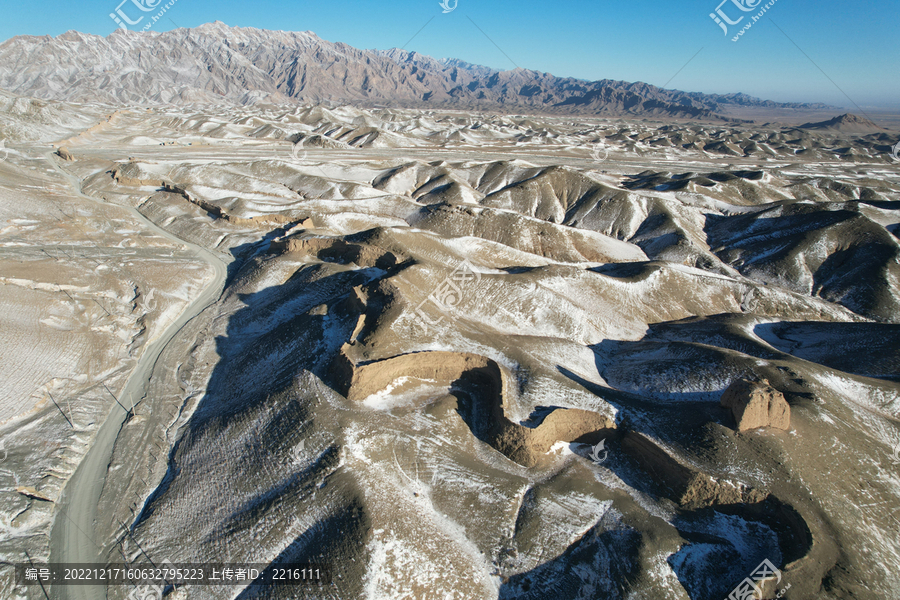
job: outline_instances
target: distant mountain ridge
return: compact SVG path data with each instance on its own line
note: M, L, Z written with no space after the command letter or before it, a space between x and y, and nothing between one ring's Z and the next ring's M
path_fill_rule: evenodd
M524 69L501 71L452 59L436 59L407 50L360 50L345 44L325 41L311 32L287 32L233 27L217 22L190 29L142 33L118 30L106 38L72 31L58 36L17 36L0 44L0 87L20 95L74 102L100 102L113 104L215 103L224 101L238 104L335 101L426 108L533 110L575 114L663 116L677 118L716 118L730 106L808 109L828 108L820 104L780 104L740 94L714 95L666 90L647 84L605 80L592 82Z
M877 133L886 131L886 130L870 120L853 114L847 113L822 122L808 123L799 126L800 129L835 131L846 133Z

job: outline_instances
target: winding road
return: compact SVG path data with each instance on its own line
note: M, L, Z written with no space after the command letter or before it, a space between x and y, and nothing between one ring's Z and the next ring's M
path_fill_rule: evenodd
M126 412L116 406L101 427L87 453L66 485L57 505L58 513L51 531L50 560L56 563L96 563L105 561L105 548L100 549L94 541L103 544L110 532L94 532L94 526L98 505L117 437L125 420ZM160 354L186 324L219 298L227 275L227 264L213 252L182 239L157 226L137 210L126 206L148 229L176 243L186 245L214 268L214 279L176 320L169 325L160 336L146 346L119 399L126 407L136 404L145 396L146 388ZM54 586L50 592L54 600L105 600L107 596L105 586ZM81 193L81 180L61 169L51 151L45 156L55 169L69 181L77 196L102 205L106 202Z

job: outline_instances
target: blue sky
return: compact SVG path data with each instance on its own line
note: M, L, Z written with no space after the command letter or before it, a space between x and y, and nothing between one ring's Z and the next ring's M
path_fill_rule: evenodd
M406 48L436 57L453 57L502 69L521 67L592 80L605 78L643 82L684 90L711 93L741 92L778 101L820 101L853 109L900 108L900 52L898 48L900 4L897 0L868 0L864 2L779 0L736 43L730 40L769 0L727 0L720 10L733 21L746 14L741 24L729 27L729 36L709 17L721 0L662 1L658 0L537 2L532 0L482 2L459 0L455 11L444 14L438 0L333 0L322 2L271 0L240 1L178 0L153 30L161 31L219 20L229 25L314 32L328 41L341 41L360 48L400 48L424 26ZM54 36L71 29L106 36L117 26L109 16L122 0L83 0L78 3L46 0L39 2L5 2L0 30L0 40L21 34ZM734 2L757 7L751 12L739 11ZM122 8L127 13L141 14L128 1Z

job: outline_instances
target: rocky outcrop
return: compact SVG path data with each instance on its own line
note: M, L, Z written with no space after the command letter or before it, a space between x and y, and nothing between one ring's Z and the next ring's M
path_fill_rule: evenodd
M627 431L622 440L622 449L646 471L660 487L660 493L670 498L682 507L688 509L696 509L719 505L760 502L766 498L766 493L746 486L716 479L677 459L647 436L633 431Z
M786 430L790 429L790 406L785 399L783 394L766 382L753 382L740 378L730 385L723 394L720 402L721 406L730 409L736 423L737 431L746 431L759 428L769 427Z
M633 431L627 431L622 439L622 449L640 465L641 469L649 473L660 488L661 494L667 496L683 508L692 510L722 504L735 504L760 502L766 498L766 493L746 486L716 479L676 459L647 436Z
M570 442L592 443L602 438L615 426L607 416L579 409L554 409L535 427L529 427L513 422L505 416L508 388L507 375L499 364L489 358L469 353L440 351L411 353L357 365L353 357L354 347L346 343L332 366L332 374L336 389L350 400L359 402L392 386L403 387L401 383L413 380L428 381L440 386L449 387L458 412L477 438L487 443L515 462L527 467L537 466L556 442Z
M297 253L312 256L324 261L346 264L352 263L362 267L391 268L407 260L407 257L374 245L330 237L306 235L298 235L279 239L272 242L270 247L273 252L284 253ZM312 227L312 222L308 219L300 225L306 228L306 221Z
M64 145L57 150L56 154L61 158L66 161L70 161L70 162L75 160L74 156L71 153Z
M26 486L17 486L16 491L21 495L34 500L38 500L46 502L54 502L51 498L32 487Z

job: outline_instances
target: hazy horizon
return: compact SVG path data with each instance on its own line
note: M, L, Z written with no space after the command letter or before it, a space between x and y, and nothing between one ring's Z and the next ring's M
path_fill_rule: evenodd
M893 37L888 34L892 15L900 13L897 6L882 0L872 2L867 11L850 10L834 1L821 2L816 12L778 0L735 42L731 39L770 3L759 0L694 1L678 8L655 0L604 8L578 3L548 6L530 1L484 6L446 0L447 13L437 0L380 4L350 1L321 6L290 7L282 1L261 2L250 7L231 3L212 3L201 0L177 0L151 28L159 33L180 27L192 28L219 20L230 26L289 31L310 31L325 40L364 49L403 48L436 58L452 58L497 69L523 68L591 81L606 79L636 82L685 91L720 94L741 93L776 102L821 102L853 112L900 109L900 83L893 74ZM23 5L10 8L0 28L2 40L21 35L57 36L71 30L108 37L118 26L111 16L118 8L134 20L155 14L168 4L159 0L90 0L74 15L37 15ZM854 48L832 43L837 35L866 38L866 44ZM728 35L710 16L719 5L723 14L739 24L727 25ZM140 12L133 3L142 3L153 12ZM139 30L150 20L146 18L129 29ZM737 10L737 2L754 7L748 11Z

